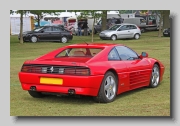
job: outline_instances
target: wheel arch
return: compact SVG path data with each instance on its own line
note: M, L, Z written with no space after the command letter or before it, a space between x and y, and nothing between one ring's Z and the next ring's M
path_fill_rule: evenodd
M104 75L108 72L112 72L115 76L117 81L117 93L118 91L119 83L119 79L118 74L116 70L112 68L111 68L107 70Z
M158 65L160 74L161 75L162 73L160 65L158 62L155 62L153 66L156 64ZM161 76L158 77L160 77L160 81L161 80Z
M67 38L67 43L69 40L69 39L67 35L62 35L61 38L60 42L61 40L62 42L62 38L65 37Z
M31 42L31 38L34 36L38 38L36 39L39 40L38 35L34 34L32 34L32 36L31 34L29 38Z

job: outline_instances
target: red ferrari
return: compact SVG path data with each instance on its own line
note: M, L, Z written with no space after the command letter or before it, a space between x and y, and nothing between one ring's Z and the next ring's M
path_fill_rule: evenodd
M128 47L124 45L118 44L103 44L98 43L90 44L87 43L83 44L75 44L66 46L53 51L34 60L25 61L19 73L19 78L23 90L27 90L31 96L35 98L39 98L44 97L47 93L58 94L80 95L93 96L96 102L106 103L114 101L117 95L121 93L142 87L148 86L153 88L157 87L162 80L165 68L161 62L156 59L147 57L149 53L143 52L139 55L134 51Z

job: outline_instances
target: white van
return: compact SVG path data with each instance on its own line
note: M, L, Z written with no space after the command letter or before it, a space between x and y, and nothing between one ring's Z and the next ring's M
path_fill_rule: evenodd
M127 23L136 24L141 30L141 32L145 32L147 26L146 25L146 20L144 18L140 17L136 17L132 18L124 18L124 19L123 23Z

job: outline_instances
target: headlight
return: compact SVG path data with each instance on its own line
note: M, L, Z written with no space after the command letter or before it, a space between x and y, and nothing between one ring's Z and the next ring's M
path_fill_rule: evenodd
M105 33L105 35L111 35L111 33Z

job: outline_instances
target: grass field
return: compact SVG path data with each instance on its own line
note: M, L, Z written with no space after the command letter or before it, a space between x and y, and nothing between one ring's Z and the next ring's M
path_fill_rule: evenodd
M107 40L100 40L98 36L99 35L95 35L94 42L113 43L119 43L124 44L128 46L137 51L139 54L143 51L148 52L149 56L155 58L159 59L165 65L165 69L164 78L158 87L153 89L149 88L143 88L123 93L117 96L114 102L106 104L96 103L94 101L91 97L72 97L62 96L64 97L51 96L40 99L33 98L29 95L27 91L22 90L18 77L18 72L19 72L24 61L29 59L33 59L60 47L70 44L86 42L91 42L91 36L74 36L73 40L65 44L60 43L56 42L39 42L35 43L27 42L23 44L20 44L16 36L10 36L10 116L170 116L170 37L165 37L157 38L157 32L148 32L143 34L139 40L119 40L115 41Z

